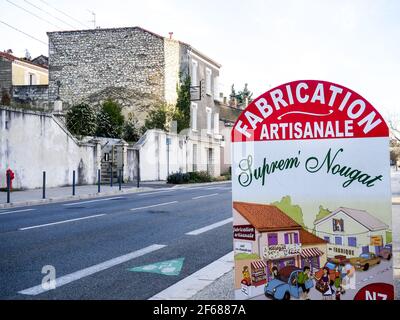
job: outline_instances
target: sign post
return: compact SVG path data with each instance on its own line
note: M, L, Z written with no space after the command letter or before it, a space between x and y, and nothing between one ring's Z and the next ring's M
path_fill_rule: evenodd
M392 236L389 141L389 130L382 116L366 99L344 86L329 82L314 80L302 80L284 84L268 91L253 101L240 115L232 130L233 238L235 253L235 299L261 298L282 300L287 299L337 300L370 299L393 299Z

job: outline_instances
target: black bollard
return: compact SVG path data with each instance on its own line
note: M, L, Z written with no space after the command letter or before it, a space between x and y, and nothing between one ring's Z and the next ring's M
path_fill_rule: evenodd
M101 181L101 172L99 168L98 170L98 193L100 193L101 189L100 185Z
M6 173L7 187L7 203L10 203L10 195L11 181L9 172Z
M73 172L73 176L72 189L72 195L75 196L75 169Z
M47 172L43 171L43 177L42 192L42 198L45 199L46 197L46 173Z
M119 169L118 181L119 183L119 188L120 192L122 188L122 182L121 171L123 170Z

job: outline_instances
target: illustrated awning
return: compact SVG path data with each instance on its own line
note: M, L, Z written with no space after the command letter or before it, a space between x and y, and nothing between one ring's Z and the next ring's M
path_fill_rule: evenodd
M319 249L315 247L313 248L308 248L302 249L301 253L301 257L306 258L315 257L323 255L323 252Z
M262 260L256 260L258 261L253 261L251 264L252 268L257 269L266 268L267 266L267 264Z

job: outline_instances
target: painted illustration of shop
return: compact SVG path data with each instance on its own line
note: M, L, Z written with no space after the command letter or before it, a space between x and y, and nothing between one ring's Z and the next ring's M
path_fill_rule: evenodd
M272 270L276 267L278 271L286 266L303 267L306 265L315 271L321 268L325 264L326 260L327 241L316 236L303 229L301 225L297 223L276 206L252 203L238 202L234 202L233 209L237 214L238 220L238 224L234 226L234 237L235 261L240 265L242 270L250 267L251 285L256 287L265 284L273 278ZM236 287L241 285L237 282Z
M357 257L361 254L370 252L378 254L384 245L387 243L388 225L366 211L347 208L338 208L330 214L314 223L317 236L321 237L328 242L328 257L333 257L339 255L343 255L347 257Z

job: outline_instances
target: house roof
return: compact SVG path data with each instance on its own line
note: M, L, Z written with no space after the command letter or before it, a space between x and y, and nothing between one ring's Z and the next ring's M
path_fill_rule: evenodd
M344 213L371 231L383 230L388 228L388 225L366 211L364 210L353 209L351 208L340 207L327 216L321 219L314 222L314 226L336 215L337 213L342 212Z
M324 244L328 242L328 241L325 240L320 238L313 234L303 229L301 229L300 232L300 243L303 245L307 245Z
M233 202L233 208L236 210L247 220L260 232L276 231L293 230L298 230L302 229L301 225L296 222L291 218L275 206L262 204L241 202Z
M48 69L47 66L40 65L32 62L31 61L20 58L17 57L11 54L6 52L1 52L0 50L0 57L2 57L10 61L16 61L14 60L20 61L25 63L30 64L36 67L42 68L47 70Z

